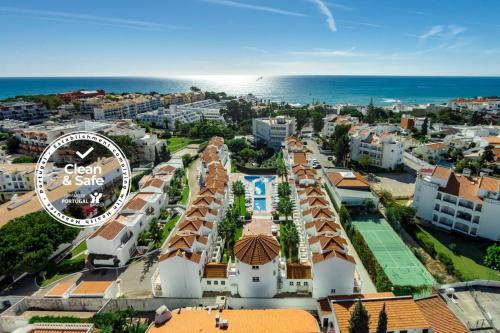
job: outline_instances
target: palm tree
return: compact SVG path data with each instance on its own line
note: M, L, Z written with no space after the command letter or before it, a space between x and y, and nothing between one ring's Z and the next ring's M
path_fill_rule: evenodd
M292 257L293 249L297 247L297 245L299 242L299 236L296 228L294 225L290 224L291 225L285 225L283 229L283 235L281 235L283 238L284 245L285 245L288 251L288 258L291 263L292 261Z
M291 201L287 198L281 197L278 204L278 210L281 214L285 215L285 222L288 223L288 215L289 217L292 213L292 209L293 209Z
M235 182L234 182L232 186L233 195L238 198L238 207L240 211L240 215L241 213L241 195L242 197L245 193L245 191L243 183L239 180Z
M225 216L222 220L219 226L219 234L225 239L226 249L226 255L229 259L230 244L230 240L231 241L234 235L236 227L234 220Z
M276 168L277 174L281 177L284 182L287 177L287 170L284 162L281 159L277 161Z
M281 197L285 198L289 198L291 192L289 184L287 182L283 182L278 185L278 194L281 199Z

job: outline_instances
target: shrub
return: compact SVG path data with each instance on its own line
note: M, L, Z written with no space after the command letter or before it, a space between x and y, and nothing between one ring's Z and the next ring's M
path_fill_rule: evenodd
M83 319L71 316L54 316L49 315L45 316L33 316L29 321L30 324L39 323L84 323L85 321Z
M427 235L422 232L421 232L417 234L417 239L420 245L428 252L431 257L435 258L437 253L433 242L432 241Z
M443 263L448 273L454 275L456 272L453 261L452 260L447 254L441 252L437 254L437 259Z

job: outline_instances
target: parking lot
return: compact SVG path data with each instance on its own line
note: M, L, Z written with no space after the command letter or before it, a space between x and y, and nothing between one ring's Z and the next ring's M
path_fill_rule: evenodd
M405 199L410 198L413 196L415 188L415 175L408 173L376 173L374 178L368 178L371 186L375 191L381 190L385 190L391 193L395 199Z

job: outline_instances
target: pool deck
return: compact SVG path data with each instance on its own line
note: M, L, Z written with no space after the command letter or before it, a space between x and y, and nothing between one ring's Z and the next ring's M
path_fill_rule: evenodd
M255 185L253 182L241 177L246 187L248 187L250 194L253 198L252 203L250 210L253 211L253 216L251 222L245 225L243 231L243 235L250 235L261 234L272 235L272 226L274 223L272 217L272 211L273 211L271 195L272 195L272 185L277 182L278 178L274 177L273 181L265 182L265 195L255 195ZM255 198L265 198L266 202L266 210L254 210L254 202Z

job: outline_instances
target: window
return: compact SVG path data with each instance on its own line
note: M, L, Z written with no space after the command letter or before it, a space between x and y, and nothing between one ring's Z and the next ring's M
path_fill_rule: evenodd
M422 333L427 333L430 331L428 329L424 329L423 328Z
M290 286L293 286L294 284L293 280L292 282L291 280L289 283Z
M225 281L221 281L221 285L225 285Z
M301 286L301 282L299 280L297 283L297 286Z
M303 284L305 285L303 286L308 286L308 282L306 281L305 280Z
M259 282L260 280L260 278L258 277L252 277L252 282Z
M336 289L331 289L331 294L335 294Z
M254 266L256 265L252 266L252 270L258 270L259 268L259 266Z
M214 281L214 285L218 285L218 281Z
M207 285L211 285L211 281L209 280L207 280Z
M407 333L407 330L401 330L400 333Z

